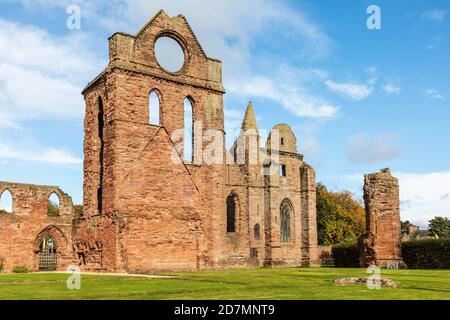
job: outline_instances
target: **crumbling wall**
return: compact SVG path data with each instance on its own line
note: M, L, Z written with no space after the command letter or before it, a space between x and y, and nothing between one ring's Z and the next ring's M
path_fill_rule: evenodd
M57 270L65 270L66 267L74 262L72 247L72 221L74 214L72 199L58 187L6 182L0 182L0 196L6 189L12 194L12 213L0 213L0 257L4 259L4 271L9 272L16 266L26 266L31 271L39 271L39 265L38 256L41 242L45 237L50 236L55 240L57 251ZM47 215L47 206L49 198L53 192L59 197L59 216L51 216Z
M384 169L379 172L365 175L364 180L364 197L366 213L366 233L360 240L361 253L360 262L361 266L364 267L374 264L382 267L386 267L395 263L402 265L400 232L401 234L400 211L399 188L398 180L392 176L389 169Z

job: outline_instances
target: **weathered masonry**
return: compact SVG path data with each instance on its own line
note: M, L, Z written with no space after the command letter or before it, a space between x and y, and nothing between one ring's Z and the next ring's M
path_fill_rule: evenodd
M247 107L240 134L229 151L225 147L222 72L221 62L206 55L184 16L169 17L161 10L135 35L116 33L109 38L109 65L83 91L85 106L83 212L75 214L71 198L57 187L0 182L0 196L11 197L11 207L0 212L0 261L7 272L18 266L25 266L30 270L64 270L71 265L77 265L83 270L119 272L151 272L157 270L194 270L215 268L271 266L275 265L310 266L318 264L316 213L316 188L315 171L297 151L297 139L288 124L274 125L266 142L261 141L252 104ZM157 44L162 40L174 42L181 52L182 60L176 69L157 58Z
M0 257L4 271L10 271L17 266L25 266L31 271L43 271L62 270L74 262L72 246L72 224L74 217L74 211L71 197L66 194L59 188L55 186L45 186L4 182L0 182L0 198L4 200L9 197L12 205L10 209L0 211Z
M383 267L400 267L404 266L401 254L401 230L400 211L399 188L398 180L392 176L389 169L383 169L379 172L365 175L364 180L364 197L366 212L366 233L361 240L361 254L360 263L363 268L373 264Z
M222 72L221 62L206 55L184 16L169 17L161 10L135 35L116 33L109 38L109 65L82 91L86 102L84 153L84 213L76 220L74 244L76 256L83 269L117 271L144 272L154 270L187 270L230 267L249 267L263 265L314 265L317 261L316 243L315 172L297 152L295 136L287 124L276 125L265 145L261 147L253 106L249 105L243 122L241 134L230 152L225 149ZM169 70L157 58L155 44L163 38L175 41L185 58L178 70ZM214 142L215 158L222 161L205 162L201 145L206 135ZM157 98L157 108L148 101L152 96Z

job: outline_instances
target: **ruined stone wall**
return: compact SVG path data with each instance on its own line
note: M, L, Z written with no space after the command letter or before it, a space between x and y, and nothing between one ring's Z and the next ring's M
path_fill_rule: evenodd
M220 62L207 58L183 16L169 18L162 10L135 36L117 33L110 38L110 63L103 73L85 89L86 109L85 128L87 136L85 140L85 171L84 196L86 208L84 220L78 225L77 242L86 245L90 240L103 245L103 263L110 260L108 269L141 272L158 269L171 270L192 269L206 267L213 259L207 252L215 252L213 238L217 237L217 230L211 226L220 224L224 207L222 199L224 184L224 161L219 165L203 165L202 160L202 149L194 155L193 164L183 161L179 155L184 153L182 141L174 136L174 132L184 128L184 99L188 98L192 103L194 124L194 147L202 142L202 137L207 130L215 130L220 133L223 146L223 118L221 74ZM186 61L180 72L167 72L159 65L154 53L154 42L161 36L168 36L176 40L184 50ZM100 169L98 133L98 111L95 102L103 92L104 98L103 169ZM149 94L154 91L158 93L160 112L160 126L149 125ZM107 222L99 224L102 232L93 234L92 239L89 231L93 214L99 214ZM102 201L102 212L98 212L96 194L99 187L103 188ZM88 263L84 268L93 268Z
M389 169L384 169L377 173L364 175L364 197L366 212L366 234L361 240L361 258L360 262L363 267L374 264L385 267L392 262L396 262L402 264L400 235L401 231L400 212L399 187L398 180L392 176Z
M266 256L266 265L301 265L301 214L302 210L301 205L300 173L299 169L302 162L300 155L288 154L280 153L278 167L280 163L286 166L286 176L281 176L279 169L273 174L267 177L267 194L269 206L265 208L266 216L266 222L270 225L266 229L266 246L270 246L270 255ZM292 207L292 211L290 217L290 241L285 242L281 241L281 220L280 209L283 201L288 201Z
M320 266L321 263L319 258L320 254L318 246L316 200L316 176L315 171L311 166L304 162L303 162L300 168L301 200L301 243L302 265L307 266Z
M74 262L74 258L72 248L72 220L74 217L74 212L71 197L66 194L57 186L45 186L6 182L0 182L0 195L7 190L12 194L12 213L0 213L0 257L4 259L4 271L9 272L16 266L26 266L31 271L39 271L38 257L39 249L42 239L49 235L56 241L57 255L57 270L65 270L67 266ZM53 192L57 195L60 203L59 208L59 216L49 216L47 213L47 205L49 197Z
M301 177L302 156L297 153L295 135L287 125L278 125L282 136L282 158L288 169L287 177L274 176L266 178L263 173L262 162L227 165L225 161L223 94L221 62L206 56L186 20L183 16L169 17L162 10L135 35L116 33L109 38L110 61L108 67L82 91L86 100L84 182L84 213L75 223L75 241L76 254L82 267L89 270L144 272L155 270L187 270L207 268L246 267L268 264L285 264L298 265L311 258L310 249L314 243L315 203L315 179L313 171L308 171L304 182ZM179 72L168 72L160 66L155 56L154 43L161 36L169 36L180 44L185 56L185 63ZM184 128L184 98L192 102L194 125L194 152L192 162L182 160L183 149L182 137L174 135ZM292 240L288 243L280 243L279 219L280 203L288 198L292 206L291 229ZM233 193L237 200L236 232L227 232L226 198ZM149 94L155 91L159 98L159 125L149 124ZM202 154L209 142L215 142L223 158L217 163L205 163ZM246 124L256 129L256 121L252 112L252 118ZM215 140L203 139L206 133L217 134ZM255 235L255 224L260 226L259 240ZM99 116L99 98L102 102L104 113ZM248 160L248 145L244 145L244 158ZM302 248L308 248L308 253L302 255ZM103 130L99 131L101 121L105 124ZM253 147L258 155L259 143L257 139L258 145Z

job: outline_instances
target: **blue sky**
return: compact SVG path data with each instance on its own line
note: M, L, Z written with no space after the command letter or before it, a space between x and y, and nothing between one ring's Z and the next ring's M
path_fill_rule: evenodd
M363 175L389 166L401 182L402 219L409 219L423 226L435 215L450 216L450 80L450 4L446 1L345 1L335 0L317 1L219 0L166 1L160 0L108 1L0 0L0 180L60 185L79 204L82 200L83 99L80 93L85 84L107 65L107 37L116 31L134 33L162 7L170 15L185 14L208 56L222 59L226 93L225 106L228 146L239 128L248 100L253 101L259 127L263 133L277 123L288 122L297 135L299 150L316 169L318 178L333 190L349 189L360 199ZM368 30L366 9L372 3L381 8L381 30ZM81 29L69 30L65 25L69 15L66 10L73 3L81 9Z

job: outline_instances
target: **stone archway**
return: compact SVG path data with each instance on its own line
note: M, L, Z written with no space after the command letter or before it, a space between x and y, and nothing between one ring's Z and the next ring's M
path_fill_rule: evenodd
M62 264L67 258L67 238L61 230L55 226L48 226L40 232L35 241L34 247L34 251L36 258L36 270L43 271L54 271L60 269Z

